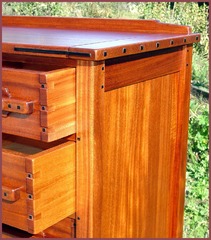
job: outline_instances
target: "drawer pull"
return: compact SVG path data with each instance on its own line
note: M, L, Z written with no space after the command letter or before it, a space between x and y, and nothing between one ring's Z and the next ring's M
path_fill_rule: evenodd
M33 113L33 102L31 101L26 101L18 99L11 98L7 98L3 97L2 100L2 110L6 112L3 113L7 112L11 112L23 114L29 114ZM4 118L6 114L2 114L2 115ZM8 113L7 114L8 117Z
M20 188L17 188L15 189L3 186L2 187L2 199L7 201L14 202L20 199Z
M11 95L9 92L8 88L2 87L2 97L9 97L10 99Z
M6 111L2 111L2 117L6 118L6 116L7 118L10 112Z

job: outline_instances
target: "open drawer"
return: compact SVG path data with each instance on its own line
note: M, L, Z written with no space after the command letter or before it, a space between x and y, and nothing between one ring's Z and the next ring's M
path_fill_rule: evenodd
M42 144L38 141L31 140L7 135L3 135L2 164L2 214L2 219L4 223L29 232L35 234L40 232L72 214L75 213L75 143L66 139L62 139L56 142Z
M13 62L3 62L2 75L2 129L4 133L50 142L75 133L75 68L61 68L53 66Z

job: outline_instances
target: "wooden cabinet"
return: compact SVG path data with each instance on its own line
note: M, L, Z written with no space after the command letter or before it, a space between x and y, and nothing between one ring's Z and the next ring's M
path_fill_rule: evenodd
M182 237L188 125L192 50L192 43L200 41L200 35L191 33L191 28L184 26L165 24L156 21L100 19L33 17L3 17L3 71L2 93L3 163L3 223L21 229L37 236L46 236L39 232L48 232L51 237L55 229L59 229L55 236L59 238L75 237L80 238L173 238ZM70 233L64 229L71 225L74 230ZM68 218L71 214L75 214L76 218Z

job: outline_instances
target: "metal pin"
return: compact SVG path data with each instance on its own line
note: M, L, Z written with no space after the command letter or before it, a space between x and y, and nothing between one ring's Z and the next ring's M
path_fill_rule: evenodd
M28 194L28 198L31 199L34 197L30 194Z
M123 48L122 51L124 53L126 53L127 49L126 51L126 48Z
M30 173L28 173L27 176L28 178L32 178L32 174Z

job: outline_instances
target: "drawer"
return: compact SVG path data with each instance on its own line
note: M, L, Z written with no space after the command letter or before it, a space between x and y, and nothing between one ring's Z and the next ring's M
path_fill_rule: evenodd
M46 65L3 62L2 75L2 124L3 133L11 134L43 141L50 142L75 133L75 68L58 68Z
M8 225L21 229L30 233L36 234L51 226L75 212L75 143L66 139L62 139L53 143L44 143L19 137L15 137L8 135L3 135L2 150L2 212L2 222Z
M64 238L68 239L71 238L75 238L75 219L73 218L68 217L60 221L54 225L46 229L38 234L33 235L31 234L16 228L3 224L2 229L2 238Z
M30 238L34 235L31 234L16 228L3 224L2 225L2 232L1 237L2 239L7 238Z
M42 232L31 237L32 238L64 238L68 239L71 238L75 238L75 219L71 218L68 217L54 225L48 228Z

